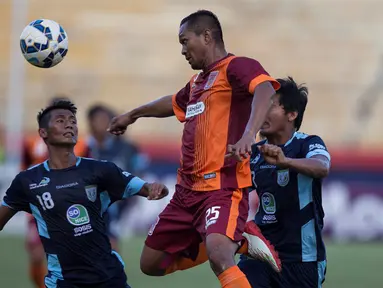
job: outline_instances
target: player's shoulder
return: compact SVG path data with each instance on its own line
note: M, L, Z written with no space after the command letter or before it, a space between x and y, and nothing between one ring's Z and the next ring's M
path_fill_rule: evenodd
M259 61L256 60L256 59L244 56L234 56L234 55L229 59L228 64L228 68L238 67L245 66L245 67L251 65L260 65Z
M40 179L41 177L41 170L44 169L44 162L37 164L30 167L26 169L21 171L16 175L15 180L18 181L22 182L27 181L37 181L39 177Z
M80 157L81 161L81 166L80 166L83 170L96 171L102 173L106 172L104 171L109 171L117 168L118 166L114 163L110 161L101 159L100 160L92 158L82 157Z
M226 66L226 74L229 80L233 81L235 80L242 75L249 73L249 71L263 71L263 68L261 64L255 59L244 56L233 56Z
M309 134L301 132L296 132L293 138L293 141L291 142L295 142L301 144L313 142L319 142L324 143L324 142L320 136L313 134Z
M80 157L81 165L84 166L107 167L113 165L114 165L114 163L107 160L100 159L96 159L87 157Z
M39 163L31 166L24 170L19 173L21 175L25 177L27 177L34 174L39 172L40 170L45 169L44 166L45 165L47 165L46 161Z

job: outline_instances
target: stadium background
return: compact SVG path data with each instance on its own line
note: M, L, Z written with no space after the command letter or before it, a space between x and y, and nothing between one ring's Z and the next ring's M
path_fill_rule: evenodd
M223 26L225 44L231 53L257 58L274 77L293 76L299 82L306 82L311 93L302 131L321 135L328 145L333 158L331 175L325 180L324 193L325 220L328 249L328 272L325 287L381 287L383 276L373 270L383 264L381 238L383 234L383 137L382 129L383 41L381 34L383 1L379 0L271 0L217 0L203 1L167 0L115 1L87 0L75 1L1 0L0 5L0 144L2 162L0 170L0 197L16 172L20 153L19 138L36 131L35 115L56 94L70 96L79 107L79 126L83 135L87 135L85 111L92 103L105 103L122 112L160 96L172 93L184 85L191 75L190 67L181 55L177 37L179 21L188 14L200 8L213 10L219 17ZM168 200L152 203L142 200L131 210L126 212L119 226L125 237L122 250L131 284L135 287L219 287L207 265L161 279L148 278L139 272L139 256L145 231ZM173 119L143 119L133 126L128 135L151 160L145 178L163 180L173 189L178 161L182 125ZM19 51L18 37L25 25L36 18L47 18L59 22L69 35L69 52L64 61L56 67L46 70L33 67L25 62ZM29 287L23 237L25 230L25 215L19 214L0 235L0 287Z

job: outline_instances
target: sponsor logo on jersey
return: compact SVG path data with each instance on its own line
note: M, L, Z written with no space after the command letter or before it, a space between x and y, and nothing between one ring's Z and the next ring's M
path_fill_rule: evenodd
M316 143L314 144L309 145L309 151L311 151L317 149L326 150L325 146L321 145L323 144Z
M50 178L46 177L44 177L40 182L39 184L34 183L29 185L30 190L31 190L47 186L50 182Z
M121 173L126 177L128 177L132 174L130 173L125 171Z
M204 174L204 179L206 180L216 178L216 174L217 173L214 172L210 173Z
M87 209L82 205L78 204L74 204L68 208L66 215L67 219L72 225L79 226L86 224L88 224L90 221L89 215Z
M187 119L194 116L201 114L205 111L205 104L202 102L198 102L198 103L191 105L187 106L186 116L184 117Z
M277 167L275 165L271 165L267 164L268 165L262 165L261 164L260 169L274 169Z
M258 154L255 158L251 159L250 164L255 164L259 161L260 157L260 154Z
M276 217L273 213L273 215L264 215L262 219L262 223L269 224L278 222L277 221Z
M57 184L56 189L62 189L69 188L79 185L78 182L74 182L70 183L62 185L58 185Z
M276 213L276 201L274 195L268 192L266 192L262 194L261 198L261 202L262 208L265 213L265 214L262 219L262 223L266 224L270 224L278 222L277 221L275 213Z
M276 211L276 202L273 194L269 193L270 192L266 192L262 194L261 199L262 207L263 209L266 214L274 214Z
M76 237L89 233L93 231L92 226L90 223L90 218L87 209L82 205L78 204L74 204L68 208L66 215L68 222L73 225L76 226L73 230L74 230L74 236Z
M277 173L277 181L278 185L283 187L287 185L289 182L289 170L287 169L285 170L279 170Z
M95 202L97 198L97 185L91 185L89 186L85 186L85 189L87 197L91 202Z

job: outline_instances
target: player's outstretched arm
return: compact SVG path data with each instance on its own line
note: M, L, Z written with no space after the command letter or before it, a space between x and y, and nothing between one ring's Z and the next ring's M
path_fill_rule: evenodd
M4 227L7 223L17 212L17 211L5 205L1 204L0 207L0 231L3 230Z
M108 129L109 132L116 135L120 135L124 133L129 125L133 124L137 119L147 117L163 118L168 117L175 115L173 110L172 97L170 94L169 96L165 96L141 106L133 110L112 119Z
M281 148L277 146L269 144L259 145L258 147L264 158L269 164L275 165L281 168L286 168L293 169L299 173L310 177L319 179L327 177L329 173L330 168L330 164L329 155L327 151L322 149L318 149L308 153L306 158L298 158L300 159L284 157L285 156ZM317 153L314 155L309 155L313 152Z
M330 162L325 156L321 155L316 155L309 158L303 158L299 159L287 158L286 163L286 168L291 168L295 170L301 174L314 178L322 179L328 176L330 168Z
M18 174L14 179L9 187L6 192L3 200L0 205L0 230L2 230L9 220L19 211L23 211L31 213L29 208L28 197L25 195L20 174Z
M142 187L138 194L139 195L145 197L149 200L158 200L163 198L167 196L169 192L168 188L163 184L159 183L145 183Z

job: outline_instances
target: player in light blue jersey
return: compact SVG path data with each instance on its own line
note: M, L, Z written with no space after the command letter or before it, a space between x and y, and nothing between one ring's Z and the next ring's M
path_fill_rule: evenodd
M330 155L322 139L318 136L297 132L300 128L307 103L308 89L303 86L298 86L291 77L277 80L282 86L273 97L273 104L260 131L261 136L265 139L252 146L251 168L253 179L253 186L259 198L259 206L254 220L263 234L275 247L282 262L282 271L278 274L267 263L242 257L238 265L246 275L252 286L258 288L321 287L324 280L326 268L326 254L322 236L324 212L322 206L322 179L328 175L331 161Z

